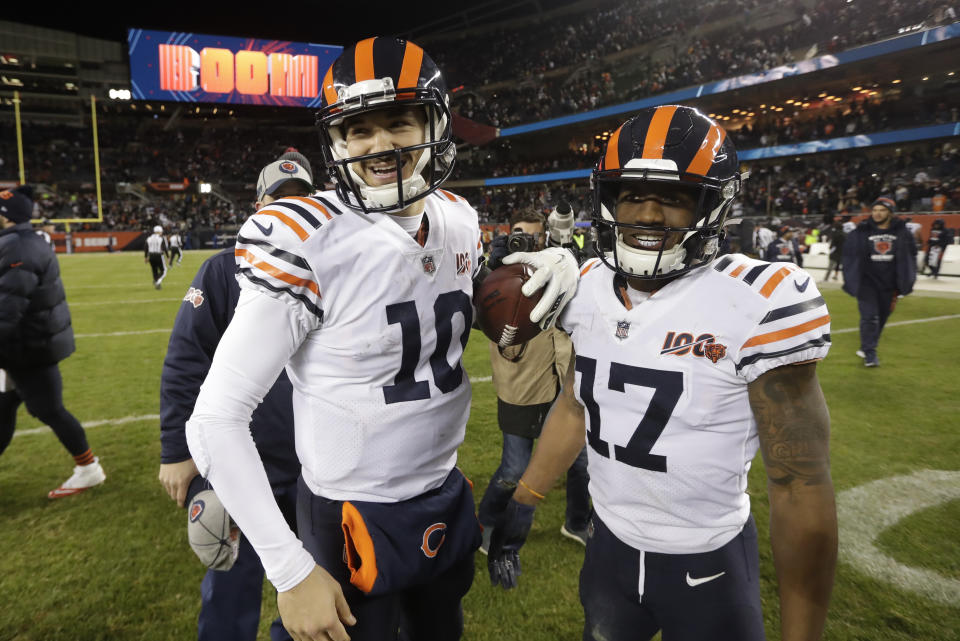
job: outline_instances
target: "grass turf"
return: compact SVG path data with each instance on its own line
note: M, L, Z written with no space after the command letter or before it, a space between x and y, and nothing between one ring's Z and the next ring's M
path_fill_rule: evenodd
M0 460L0 591L5 596L0 623L0 641L158 640L195 638L202 568L186 545L185 516L159 486L158 394L160 369L168 338L165 332L103 336L86 335L169 329L189 282L208 252L186 252L182 266L171 269L160 292L151 288L149 268L136 253L61 256L61 264L77 335L77 353L62 363L66 406L84 423L123 418L88 428L88 438L109 474L105 485L79 496L52 502L44 495L69 475L72 461L54 436L21 409L17 435ZM866 370L854 353L858 344L857 327L856 301L835 289L823 291L831 311L834 344L829 357L817 368L832 416L832 471L837 492L882 478L925 469L960 470L956 355L960 344L960 318L886 328L880 347L881 368ZM576 587L583 548L559 535L564 505L561 482L539 511L523 557L524 571L519 590L508 593L490 588L483 556L477 555L475 584L465 600L465 639L473 641L580 639L582 616ZM826 639L871 640L960 639L960 607L940 605L871 577L864 569L846 564L841 553ZM877 546L902 563L928 568L957 580L960 554L956 541L957 500L915 513L881 534ZM496 401L490 382L478 382L460 464L474 482L478 498L499 462L500 434L496 424ZM750 474L750 491L761 539L762 591L769 639L779 639L776 586L768 539L768 511L762 462L758 458ZM960 299L917 296L901 300L891 322L960 313ZM474 331L465 358L466 370L474 378L491 375L484 337ZM267 639L269 622L276 614L274 592L266 584L260 639Z

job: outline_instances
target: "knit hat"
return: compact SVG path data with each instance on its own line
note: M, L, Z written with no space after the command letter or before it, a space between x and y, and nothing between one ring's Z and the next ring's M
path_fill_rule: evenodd
M21 186L10 190L0 191L0 214L15 224L23 223L29 221L32 215L33 208L32 193L32 189L26 186Z
M872 206L880 205L889 209L891 213L896 213L896 205L895 201L890 198L886 197L879 197L873 202Z

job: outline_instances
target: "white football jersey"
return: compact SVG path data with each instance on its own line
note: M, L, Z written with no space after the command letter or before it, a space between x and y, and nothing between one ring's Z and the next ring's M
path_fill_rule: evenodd
M463 199L441 189L425 199L425 217L430 227L423 247L386 214L362 214L345 208L330 191L312 197L282 198L257 211L241 228L235 249L241 287L299 303L308 334L286 367L294 388L296 445L305 481L314 493L336 500L401 501L440 486L456 462L456 451L463 439L471 397L470 384L460 362L472 325L472 282L482 250L476 211Z
M613 272L596 259L585 263L576 295L564 311L559 323L571 334L576 354L576 397L585 407L591 496L598 515L620 539L639 550L675 554L699 553L717 549L739 534L750 513L746 478L758 446L757 426L749 403L747 385L768 370L782 365L822 359L830 347L830 316L812 277L794 264L767 263L738 254L726 256L673 281L651 295L623 288Z

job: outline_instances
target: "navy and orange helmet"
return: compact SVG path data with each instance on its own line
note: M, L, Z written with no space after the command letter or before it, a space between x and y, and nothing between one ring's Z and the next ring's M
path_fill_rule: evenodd
M630 118L613 133L591 177L593 192L593 224L597 232L596 252L607 267L628 278L651 279L671 278L707 264L716 257L723 237L723 227L728 213L746 175L740 174L736 149L723 128L694 108L676 105L646 108ZM616 206L620 190L626 186L634 189L646 182L664 182L681 185L690 190L696 204L692 222L686 227L619 223L616 219ZM640 249L623 242L624 235L644 233L660 238L659 249ZM667 249L668 238L682 232L682 239Z
M317 115L326 167L341 201L350 208L365 212L399 212L436 190L452 172L456 149L452 136L452 125L447 88L440 70L429 56L417 44L398 38L375 37L363 40L345 49L326 72L322 87L322 106ZM396 105L423 106L426 117L425 141L420 144L353 157L348 156L343 121L349 117ZM350 166L354 163L383 158L394 159L398 182L376 187L366 184ZM405 180L402 175L403 154L421 151L412 176Z

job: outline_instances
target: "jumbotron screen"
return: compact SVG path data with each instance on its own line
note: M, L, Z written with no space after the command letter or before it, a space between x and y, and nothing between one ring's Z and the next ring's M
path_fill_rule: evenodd
M317 107L321 100L322 76L342 51L342 47L308 43L137 29L128 29L128 40L132 94L135 99L168 101Z

